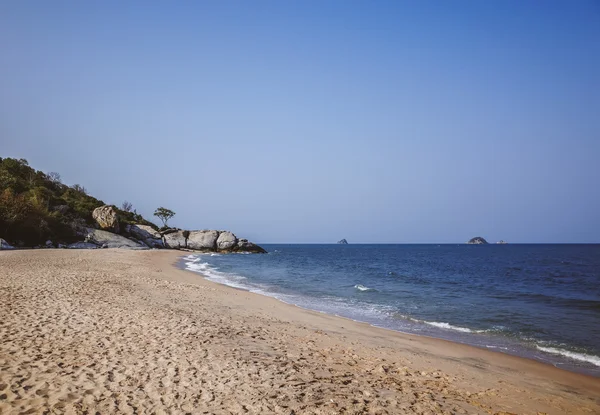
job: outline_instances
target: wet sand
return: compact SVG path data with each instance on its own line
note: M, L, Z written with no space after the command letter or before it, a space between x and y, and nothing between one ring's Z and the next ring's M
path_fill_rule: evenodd
M274 299L212 283L196 274L177 269L174 265L181 252L109 250L0 251L0 413L175 413L229 413L334 414L338 413L493 414L591 414L600 413L600 379L565 371L539 362L436 339L398 333L284 304Z

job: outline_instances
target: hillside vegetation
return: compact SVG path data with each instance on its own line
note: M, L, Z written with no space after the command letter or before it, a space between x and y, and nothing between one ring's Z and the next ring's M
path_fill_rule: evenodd
M78 231L84 227L94 227L95 223L92 217L92 211L106 203L89 195L84 187L77 184L70 186L62 183L58 173L46 173L33 169L25 159L0 158L0 237L17 245L32 246L42 244L47 240L68 243L78 239ZM117 208L120 220L124 225L128 223L139 223L149 225L156 229L156 225L146 220L134 211L127 211Z

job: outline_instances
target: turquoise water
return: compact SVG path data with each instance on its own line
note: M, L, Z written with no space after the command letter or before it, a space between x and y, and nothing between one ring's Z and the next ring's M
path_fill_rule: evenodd
M184 258L184 267L202 274L214 281L274 297L291 304L364 322L393 330L442 338L543 361L570 370L600 376L600 245L265 245L268 255L243 255L195 254Z

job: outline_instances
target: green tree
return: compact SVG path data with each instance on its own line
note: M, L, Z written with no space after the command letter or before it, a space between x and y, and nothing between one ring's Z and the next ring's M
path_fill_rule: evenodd
M168 220L175 216L175 212L172 211L163 207L160 207L155 210L154 215L155 216L159 218L163 223L163 224L166 228Z

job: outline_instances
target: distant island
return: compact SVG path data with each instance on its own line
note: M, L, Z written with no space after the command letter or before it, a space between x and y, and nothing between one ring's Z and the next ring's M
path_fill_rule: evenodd
M338 244L348 244L347 240L345 239L341 239L341 240L336 243Z
M507 242L503 240L501 240L496 243L498 244L507 244Z
M478 236L471 239L466 243L468 244L488 244L488 242L482 237Z
M266 253L263 248L245 239L239 239L232 232L220 230L185 230L169 227L167 223L176 213L163 207L156 208L154 215L164 223L161 228L146 219L134 209L131 203L124 201L120 208L107 204L89 195L85 187L78 184L70 186L63 184L59 174L55 172L44 173L31 168L26 159L0 158L0 249L25 248L64 248L83 249L106 248L149 249L180 249L207 252L237 252Z

